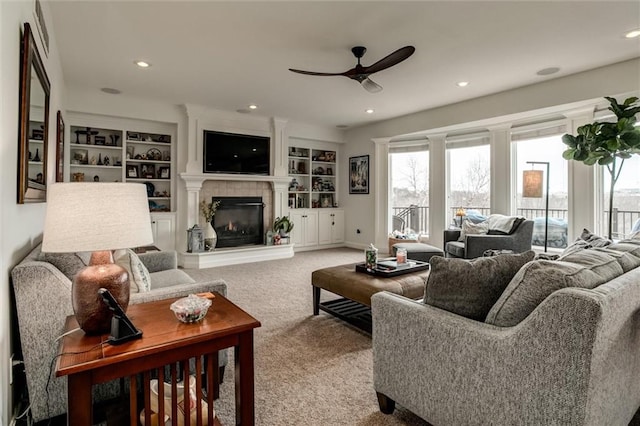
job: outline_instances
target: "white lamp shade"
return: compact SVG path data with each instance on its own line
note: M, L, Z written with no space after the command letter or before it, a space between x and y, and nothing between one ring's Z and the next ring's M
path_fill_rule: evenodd
M523 197L534 198L541 198L543 193L543 171L539 170L528 170L523 172Z
M56 183L48 185L46 215L42 248L42 252L67 252L112 250L137 247L151 244L153 240L146 188L144 184L132 183L74 183Z

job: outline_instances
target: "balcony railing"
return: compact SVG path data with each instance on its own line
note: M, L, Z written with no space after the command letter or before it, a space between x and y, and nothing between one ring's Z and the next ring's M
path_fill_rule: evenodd
M411 205L407 207L392 207L392 214L398 217L404 221L404 229L409 228L417 232L426 233L428 229L429 217L429 206ZM612 226L612 236L616 239L622 239L628 237L635 222L640 219L640 211L634 211L614 209L614 218ZM516 210L517 215L532 219L536 218L545 217L545 209L525 208L520 208ZM568 209L549 209L549 217L567 221ZM490 215L490 208L484 207L464 207L465 211L474 210L484 216ZM454 218L456 210L460 207L450 208L449 218ZM609 211L605 211L604 223L608 224Z

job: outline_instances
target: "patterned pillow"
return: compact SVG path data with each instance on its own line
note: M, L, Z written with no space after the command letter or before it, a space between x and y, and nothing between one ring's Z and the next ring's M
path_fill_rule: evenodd
M530 251L520 254L502 254L495 256L478 258L470 260L453 258L435 257L430 258L430 272L426 282L424 303L428 304L474 320L483 321L508 284L521 267L534 258L535 252Z
M147 292L151 290L151 283L149 271L134 252L130 249L123 249L114 252L114 259L115 263L123 267L128 272L130 284L130 293Z
M489 229L488 222L484 222L474 223L469 220L465 220L462 225L461 232L458 241L465 242L465 236L469 234L487 234Z

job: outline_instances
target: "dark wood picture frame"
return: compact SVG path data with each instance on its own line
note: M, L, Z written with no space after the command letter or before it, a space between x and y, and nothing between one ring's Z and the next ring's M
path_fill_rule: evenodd
M64 142L65 124L60 110L58 110L57 114L56 147L56 182L64 182Z
M139 166L133 165L127 165L126 168L126 177L129 178L139 178L138 167Z
M170 179L170 168L168 167L160 167L158 171L158 178L163 179Z
M349 194L369 194L370 190L369 169L369 155L364 155L360 156L349 157Z

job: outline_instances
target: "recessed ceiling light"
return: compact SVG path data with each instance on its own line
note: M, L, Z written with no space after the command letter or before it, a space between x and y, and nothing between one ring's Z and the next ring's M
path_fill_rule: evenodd
M252 151L252 152L256 152L257 150L257 148L253 148Z
M151 64L145 61L139 60L138 61L134 61L134 62L138 67L143 68L147 68L151 66Z
M101 88L100 90L105 93L112 94L120 94L121 92L120 90L113 88Z
M257 109L258 107L258 106L254 104L250 104L252 105L249 105L249 108L253 110Z
M233 156L234 158L238 158L238 154L234 154Z
M369 114L373 114L374 112L374 110L372 109L366 109L365 112Z
M635 30L631 31L626 34L625 35L626 38L635 38L640 36L640 29Z
M461 81L456 83L458 87L465 87L470 83L467 81Z
M542 69L537 72L536 74L542 76L550 75L556 73L561 69L557 67L550 67L548 68Z

